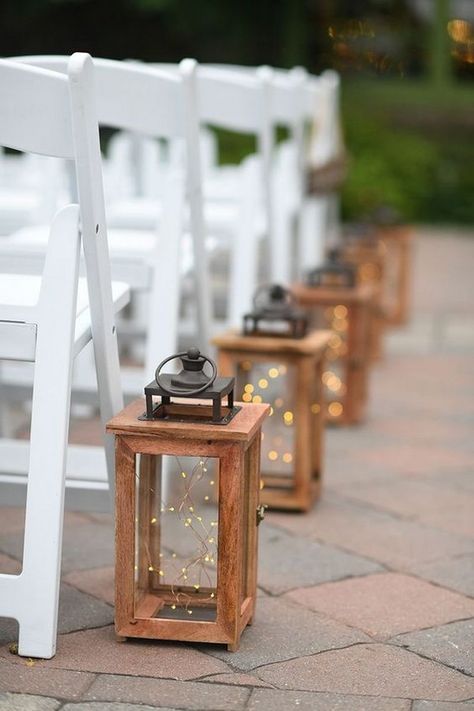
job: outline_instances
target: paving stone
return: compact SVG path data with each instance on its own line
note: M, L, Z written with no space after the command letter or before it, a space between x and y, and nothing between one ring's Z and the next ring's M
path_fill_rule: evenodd
M15 506L4 506L1 511L0 524L0 542L3 535L15 532L22 532L24 528L25 507Z
M309 541L301 537L292 536L282 530L270 525L261 526L259 535L260 543L258 581L259 585L272 594L277 595L293 588L359 575L375 572L381 570L380 565L358 556L340 551L332 547Z
M452 558L448 558L428 563L423 563L418 566L413 566L413 573L421 577L470 596L474 597L474 554Z
M398 477L398 474L390 471L385 467L369 465L365 463L355 466L351 460L351 450L343 454L336 455L338 456L328 454L325 464L325 483L324 494L325 498L331 492L339 493L344 496L346 486L355 484L359 482L366 483L380 481L386 482L389 479ZM320 507L321 501L316 504L316 508Z
M48 668L43 667L41 662L32 662L12 655L2 649L2 654L7 654L9 658L0 658L0 691L18 692L24 694L35 694L70 700L80 699L93 680L95 675L89 673Z
M391 641L417 653L456 668L474 676L474 619L470 619L427 629L397 636Z
M467 348L472 349L474 345L474 318L463 315L459 316L451 317L446 324L444 337L450 346L455 346L459 348Z
M62 702L57 699L34 695L24 694L0 693L0 711L54 711L59 708Z
M177 711L169 707L157 706L152 706L139 704L115 702L81 702L83 703L67 704L62 707L61 711L155 711L155 709L161 711Z
M114 533L112 527L86 521L79 525L68 526L64 529L63 542L62 567L63 574L74 570L95 568L113 565L114 559ZM10 533L0 538L0 551L20 560L22 555L23 541L23 533Z
M332 492L323 491L323 496L309 512L303 515L297 515L289 513L267 511L265 521L272 525L277 526L297 535L313 539L322 539L321 532L324 533L331 520L335 521L336 525L344 524L345 519L353 511L359 512L367 511L367 509ZM349 531L346 526L345 532Z
M406 571L421 563L474 551L474 539L443 531L417 522L399 519L387 513L376 511L355 502L344 502L333 498L327 502L305 521L293 516L293 518L280 514L271 517L271 524L283 527L300 535L307 535L314 540L320 540L361 555L366 556L395 569Z
M90 570L73 571L64 576L64 581L81 591L112 605L114 604L114 567L99 568Z
M461 471L451 472L449 475L449 484L452 488L456 487L462 490L469 491L470 493L474 493L474 478L472 475L472 468ZM429 478L432 483L438 482L442 483L446 481L446 475L435 475ZM474 420L470 424L471 431L474 426Z
M351 498L394 513L405 518L415 518L434 527L466 536L474 537L474 492L470 493L450 486L449 478L445 478L442 483L437 482L414 480L403 480L397 479L384 482L359 483L355 485L346 486L343 491L344 496Z
M412 711L474 711L474 702L444 702L422 701L414 701L412 707Z
M17 621L9 618L0 618L0 645L8 644L14 642L18 640L18 625Z
M391 469L395 469L402 474L430 474L437 471L451 471L457 469L463 469L472 465L472 456L468 453L451 448L434 445L405 445L397 447L374 447L354 452L354 457L356 461L372 463L383 467L388 462Z
M290 601L276 598L264 598L259 601L254 623L243 632L239 651L230 654L221 647L206 645L208 653L225 660L235 669L247 671L259 666L332 648L342 647L369 639L363 633L298 606Z
M471 699L474 695L474 680L456 671L432 661L424 659L406 650L392 646L380 644L360 644L345 649L328 651L318 654L268 666L258 670L258 675L264 680L280 688L314 691L324 691L333 693L453 701Z
M392 441L418 443L431 444L434 439L438 442L453 444L457 446L464 446L465 442L471 438L472 426L466 423L462 424L454 422L449 418L443 417L441 413L436 413L436 416L427 416L423 418L417 418L416 427L414 427L411 418L403 417L383 417L370 422L370 431L373 437L376 432L377 436L391 437Z
M4 554L0 553L0 572L8 574L17 574L21 572L22 567L19 561Z
M61 586L59 608L58 623L59 633L62 634L78 630L104 626L113 623L114 615L113 608L109 605L64 583Z
M456 508L437 511L423 516L423 520L432 526L443 530L468 537L474 538L474 516L473 514L474 508L468 506L467 501L457 509ZM470 495L466 493L466 498Z
M244 709L250 694L248 689L225 685L193 682L184 683L170 680L111 675L100 675L94 682L84 695L84 699L91 700L116 700L129 703L154 705L158 702L164 706L193 711L240 711Z
M320 612L351 626L356 627L377 638L388 638L400 633L434 626L474 616L474 600L410 576L396 573L384 573L325 584L310 588L304 588L290 592L287 597L309 608Z
M230 673L218 674L209 677L205 677L200 680L212 683L228 684L233 685L251 687L262 687L267 688L270 686L262 680L251 674Z
M407 700L376 697L319 693L300 691L262 690L258 689L252 692L247 711L266 711L270 709L274 711L286 711L290 709L298 709L298 711L409 711L411 702Z
M73 570L96 568L113 565L114 561L114 527L87 522L83 525L65 528L63 543L62 572L66 573Z
M73 633L59 637L57 654L53 659L37 661L43 669L60 669L77 670L100 673L146 676L179 679L191 679L215 673L228 672L229 668L224 662L205 654L191 646L146 640L129 640L123 643L117 642L112 626ZM21 665L22 659L13 657Z
M449 487L449 479L444 485L434 484L428 481L412 480L407 481L399 478L388 482L380 482L347 486L343 495L378 507L404 517L413 517L437 526L443 522L443 517L449 520L453 514L456 519L465 523L454 532L474 536L474 494L470 495L464 492Z

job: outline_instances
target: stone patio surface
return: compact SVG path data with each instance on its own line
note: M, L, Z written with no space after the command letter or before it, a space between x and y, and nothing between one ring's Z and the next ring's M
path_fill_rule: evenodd
M124 711L156 709L280 711L449 711L474 709L474 288L474 233L417 230L412 319L407 327L388 332L385 359L373 368L369 419L362 427L328 430L324 497L309 515L269 513L262 528L259 579L260 596L255 624L246 630L237 653L212 645L128 641L118 645L113 632L113 533L108 515L79 512L66 514L58 651L53 660L27 660L11 653L11 644L16 638L16 622L0 619L0 711ZM14 572L20 569L23 512L20 508L0 508L0 571Z

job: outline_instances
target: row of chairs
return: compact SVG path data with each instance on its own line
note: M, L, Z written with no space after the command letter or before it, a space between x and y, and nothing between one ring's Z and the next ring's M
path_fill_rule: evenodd
M23 57L0 61L0 79L5 97L0 110L0 144L8 148L60 160L43 172L36 168L42 186L24 180L24 169L38 164L4 154L0 162L9 178L0 185L0 223L5 236L0 239L0 385L3 427L8 431L8 403L33 386L30 443L9 437L0 439L0 482L28 481L22 574L16 576L0 574L0 615L19 620L19 654L48 658L55 652L65 482L113 488L113 445L106 435L104 450L81 445L67 448L72 391L98 404L102 425L123 406L123 395L136 396L162 357L175 351L179 340L190 337L207 351L212 333L218 328L213 261L222 252L228 255L229 278L224 315L226 325L239 322L260 277L287 282L294 273L316 262L334 206L329 199L308 199L304 192L305 124L316 115L319 129L313 144L313 160L323 162L339 150L337 129L337 75L310 77L301 69L290 71L200 65L188 59L176 66L95 60L79 52L71 57ZM219 168L214 137L203 129L209 125L255 136L258 150L236 169ZM120 369L117 329L134 345L139 331L145 334L144 369ZM108 160L101 161L99 125L122 131L111 139ZM32 222L57 207L58 198L74 202L56 212L50 227ZM288 128L289 140L277 149L274 135L279 124ZM189 323L179 315L186 289L192 317ZM293 260L293 226L297 225L299 258ZM95 377L91 377L89 342L93 347ZM119 317L130 300L128 317ZM73 377L73 362L83 360ZM107 180L105 201L102 168Z

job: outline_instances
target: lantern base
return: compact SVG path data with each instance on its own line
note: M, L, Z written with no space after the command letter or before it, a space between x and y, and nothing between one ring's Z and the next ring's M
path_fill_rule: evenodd
M310 510L314 504L320 497L322 488L322 479L318 471L311 480L296 485L294 475L284 476L273 476L262 473L261 478L264 483L263 488L260 493L260 501L270 509L273 510L306 512Z
M160 403L153 408L151 418L145 412L136 419L143 421L150 421L157 420L178 422L182 423L199 424L227 425L242 408L238 406L222 406L220 419L216 421L212 406L202 405L194 405L173 403L168 404Z

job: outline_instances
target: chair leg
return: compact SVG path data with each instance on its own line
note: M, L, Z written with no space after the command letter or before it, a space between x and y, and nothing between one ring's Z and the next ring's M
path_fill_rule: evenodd
M33 407L28 485L26 510L23 567L21 582L19 650L19 655L49 658L54 656L56 647L57 617L60 576L64 500L64 485L72 373L71 362L71 348L63 344L62 353L58 353L60 343L51 343L51 347L43 349L37 357ZM54 378L50 367L54 361Z
M299 277L301 278L307 270L320 265L324 257L324 252L327 241L327 202L324 198L316 197L307 197L302 207L301 216L299 223L298 248L298 267Z
M17 618L20 626L19 641L19 655L50 658L55 655L61 558L67 442L68 438L72 373L72 355L76 312L77 284L80 240L77 231L77 209L66 208L58 220L58 231L50 238L57 243L60 236L64 244L57 250L51 249L43 276L43 285L39 304L40 314L38 319L30 445L30 457L25 522L23 569L20 579ZM75 230L75 235L61 234L61 227Z
M230 248L230 273L228 317L228 324L231 328L240 326L243 314L251 309L253 295L258 282L259 254L260 241L256 232L256 223L258 212L256 197L258 193L258 186L256 170L259 165L249 161L243 168L239 215L235 232L231 237Z

